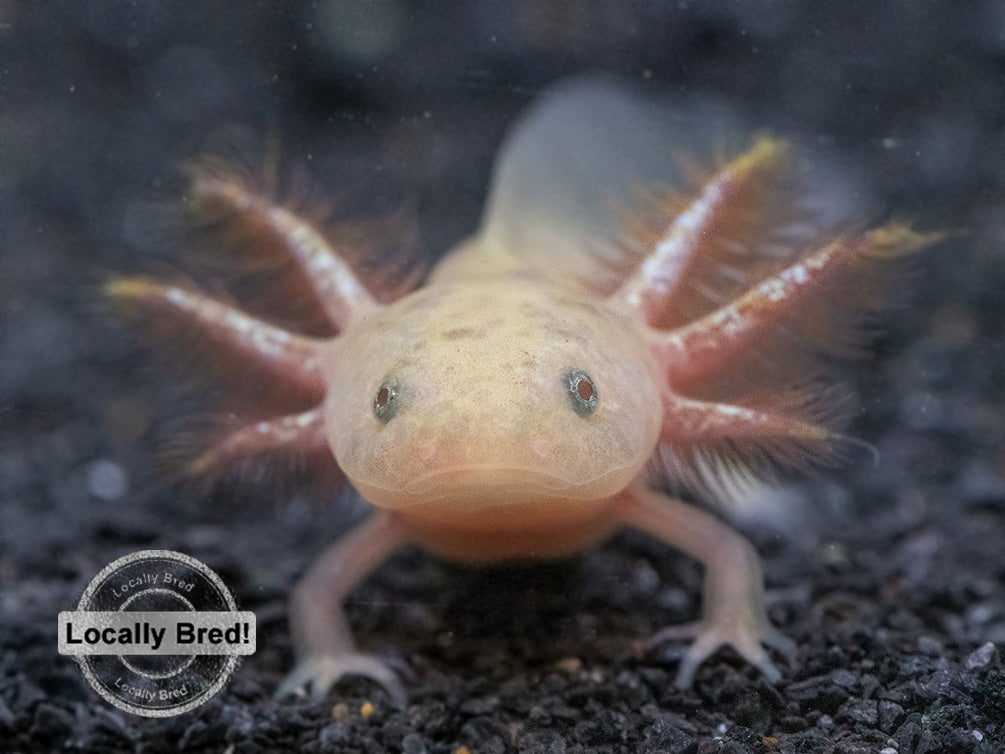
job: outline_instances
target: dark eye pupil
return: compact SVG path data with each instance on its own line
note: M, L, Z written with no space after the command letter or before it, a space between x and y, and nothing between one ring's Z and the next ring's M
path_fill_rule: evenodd
M598 400L598 394L596 386L591 377L584 371L580 369L568 369L563 376L563 380L568 390L573 408L577 414L583 417L590 415L595 410Z
M372 408L373 412L377 419L386 424L393 417L397 410L398 403L397 398L399 389L397 381L392 378L387 378L379 388L373 400Z

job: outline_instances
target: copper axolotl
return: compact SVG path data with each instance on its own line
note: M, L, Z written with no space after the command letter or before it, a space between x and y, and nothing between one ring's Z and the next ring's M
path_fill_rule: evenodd
M623 527L639 529L702 562L705 573L702 616L692 625L668 627L653 639L693 638L679 665L676 686L689 687L699 666L722 646L730 646L771 681L781 677L767 650L793 659L796 646L768 621L761 565L753 546L715 514L687 504L665 490L692 490L714 500L780 469L811 466L833 458L843 439L827 362L850 354L862 340L862 323L888 300L892 263L935 239L896 222L870 230L836 232L814 205L816 190L794 148L776 138L757 136L736 156L700 168L676 135L685 119L657 118L654 109L610 84L578 82L547 95L512 131L501 152L480 229L441 259L421 286L386 302L353 264L351 251L328 239L320 226L268 197L235 172L206 165L194 171L189 202L296 265L305 295L325 313L332 337L298 335L208 296L192 286L134 277L114 279L106 288L112 298L154 319L196 331L232 359L265 369L284 390L299 396L303 409L234 428L208 445L193 464L200 471L279 450L333 457L342 474L374 509L364 521L327 549L293 591L290 620L298 662L279 691L307 689L321 695L347 673L372 677L401 699L401 683L381 660L356 649L341 603L355 587L402 546L416 544L440 556L474 563L565 556L597 543Z

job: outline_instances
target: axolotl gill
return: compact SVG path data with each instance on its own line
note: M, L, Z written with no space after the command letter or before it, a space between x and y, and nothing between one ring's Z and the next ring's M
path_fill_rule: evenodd
M859 232L835 232L797 151L781 140L756 136L739 155L703 168L682 152L705 126L676 118L611 84L583 82L562 86L543 98L510 134L498 162L480 229L439 261L422 286L385 303L320 227L224 169L195 169L189 200L293 262L335 334L329 338L293 333L185 285L127 276L107 283L108 295L139 314L197 332L233 359L264 368L286 390L303 396L305 410L239 425L213 441L193 463L198 472L278 451L331 455L346 478L374 509L364 521L327 549L293 591L290 622L298 661L279 693L309 690L321 696L345 674L367 675L401 699L401 682L379 658L357 651L342 607L346 596L372 571L407 543L468 563L565 556L597 543L624 526L639 529L693 557L705 567L702 616L693 624L667 627L651 640L694 639L681 659L675 684L688 688L699 666L722 646L730 646L773 682L781 677L767 649L793 660L796 645L773 626L766 615L762 569L754 547L715 514L688 504L663 490L691 490L715 502L778 470L831 461L842 442L840 409L826 367L862 344L862 324L887 301L892 263L935 239L897 223Z

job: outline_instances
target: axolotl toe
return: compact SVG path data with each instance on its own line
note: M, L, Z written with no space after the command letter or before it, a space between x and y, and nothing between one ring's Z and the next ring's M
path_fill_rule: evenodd
M670 627L655 638L694 638L678 667L677 686L688 687L702 661L729 645L773 682L781 676L767 649L792 659L795 647L766 617L762 570L753 547L716 515L684 503L664 489L688 489L714 501L777 469L807 466L833 458L841 410L827 381L827 360L849 354L861 339L861 321L885 304L893 262L935 239L898 224L843 235L830 230L795 151L779 140L759 136L739 156L702 170L681 158L689 144L680 123L609 84L579 83L552 92L515 128L504 147L480 230L441 260L422 286L388 303L380 301L341 251L313 224L224 171L196 170L190 197L293 261L336 335L322 338L291 333L189 287L127 277L108 284L112 298L198 332L239 360L261 367L306 403L304 411L238 427L213 443L194 463L201 471L274 450L329 454L374 512L321 556L292 593L291 621L298 662L279 692L308 688L321 695L346 673L370 676L401 698L400 682L381 661L356 649L341 604L356 585L397 550L411 542L445 557L471 562L567 556L627 526L642 530L699 560L706 568L702 617L694 625Z

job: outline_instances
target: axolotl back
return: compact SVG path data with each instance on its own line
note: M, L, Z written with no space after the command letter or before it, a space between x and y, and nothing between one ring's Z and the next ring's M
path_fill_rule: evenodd
M703 562L706 576L701 620L660 632L652 641L693 637L678 670L677 685L689 686L699 665L722 645L730 645L771 680L781 677L766 648L792 659L796 648L766 618L760 562L750 544L716 517L661 491L688 488L713 500L777 469L807 466L833 457L840 411L827 387L826 360L848 354L860 340L860 321L883 305L892 262L935 239L895 223L858 233L834 234L794 151L778 140L756 137L738 157L699 169L677 152L703 124L672 117L608 84L580 83L551 92L514 130L502 152L480 230L441 260L423 286L389 303L380 303L341 252L309 221L271 202L226 170L197 170L191 187L194 200L293 260L336 333L330 339L293 334L187 287L134 278L115 279L107 288L112 298L205 335L234 357L264 368L287 390L302 395L306 410L240 427L215 441L194 463L200 472L275 449L328 454L375 512L323 554L294 591L290 618L299 661L279 693L307 687L321 695L344 674L369 675L401 699L399 680L378 658L357 651L342 610L343 598L369 573L403 545L413 542L446 557L475 562L567 555L628 526L643 530Z

